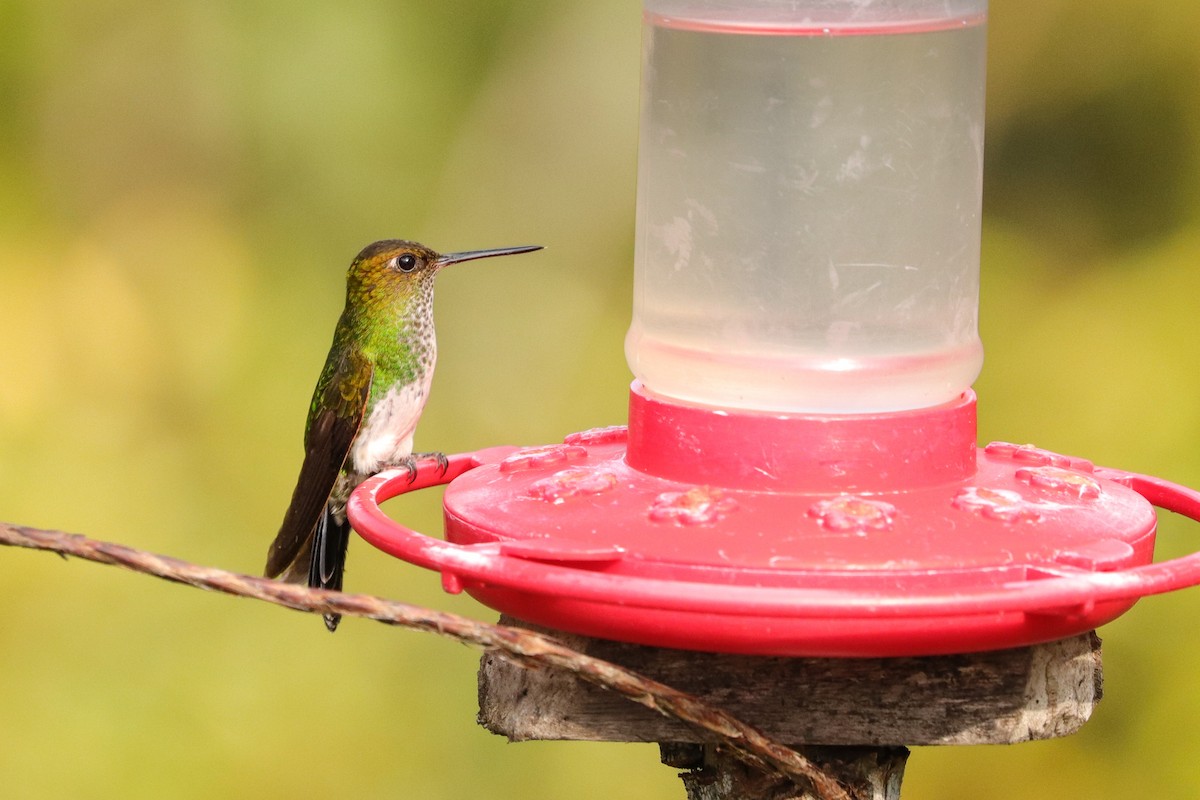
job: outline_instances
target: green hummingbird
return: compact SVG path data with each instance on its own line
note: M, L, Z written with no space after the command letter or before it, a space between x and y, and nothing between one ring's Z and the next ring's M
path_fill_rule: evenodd
M269 548L265 576L325 589L341 590L350 527L346 517L346 501L356 485L385 468L403 466L415 474L418 459L432 456L445 463L441 453L412 454L414 432L429 393L437 355L433 312L434 278L443 267L464 261L540 250L538 245L441 254L410 240L382 240L366 246L355 258L348 269L345 307L337 323L332 345L311 400L304 437L305 454L295 489L279 532ZM341 616L325 614L325 627L334 632Z

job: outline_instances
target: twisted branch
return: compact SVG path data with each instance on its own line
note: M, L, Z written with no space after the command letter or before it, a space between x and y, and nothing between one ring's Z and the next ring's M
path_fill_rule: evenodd
M581 678L696 729L717 734L738 757L751 766L765 772L777 772L803 785L810 784L821 800L850 800L850 794L833 778L796 751L774 741L755 728L692 696L612 663L570 649L549 636L519 628L483 623L466 617L368 595L321 590L199 565L118 544L90 539L82 535L0 522L0 544L53 552L126 569L199 588L260 600L304 612L362 617L397 626L434 633L480 649L498 651L512 661L526 667L550 666L571 672Z

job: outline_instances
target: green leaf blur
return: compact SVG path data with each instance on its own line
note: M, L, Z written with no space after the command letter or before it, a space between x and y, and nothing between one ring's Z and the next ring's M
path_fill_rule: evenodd
M309 396L343 299L345 265L363 244L382 237L416 238L444 251L539 242L545 253L448 271L439 282L440 365L416 445L453 452L494 444L554 442L570 431L623 421L628 377L621 346L630 311L640 23L638 0L463 0L342 3L0 0L0 519L82 532L229 569L257 573L291 492ZM0 795L6 798L310 797L677 798L684 792L653 746L531 742L510 747L474 726L476 654L450 642L350 619L331 637L317 618L33 552L1 550ZM992 7L982 313L987 360L979 383L981 438L1021 441L1200 486L1200 339L1192 327L1200 308L1200 8L1194 0L995 0ZM1198 797L1191 742L1200 734L1200 643L1187 632L1200 604L1196 591L1148 600L1105 630L1106 696L1094 720L1072 739L1004 748L919 749L909 763L906 796L925 798ZM346 579L353 588L491 618L492 611L440 591L436 576L400 564L355 542ZM420 529L440 527L437 497L399 500L394 508ZM1162 556L1194 549L1188 525L1163 520Z

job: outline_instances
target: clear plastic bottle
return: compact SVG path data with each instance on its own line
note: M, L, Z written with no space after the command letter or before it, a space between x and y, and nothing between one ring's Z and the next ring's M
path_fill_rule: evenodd
M858 413L920 408L948 402L969 388L983 364L977 324L984 105L986 0L646 0L634 308L625 350L633 373L656 394L711 406L811 413Z

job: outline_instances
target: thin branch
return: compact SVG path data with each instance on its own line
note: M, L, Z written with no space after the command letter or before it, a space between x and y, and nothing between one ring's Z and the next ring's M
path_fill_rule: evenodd
M612 663L580 653L543 634L512 627L483 623L466 617L368 595L319 590L205 566L79 535L0 522L0 544L54 552L127 569L199 588L260 600L304 612L362 617L397 626L434 633L481 649L499 651L512 661L526 667L550 666L570 671L581 678L699 730L718 735L744 762L764 772L776 771L801 784L810 784L821 800L851 800L847 791L834 779L801 754L767 737L764 733L693 696Z

